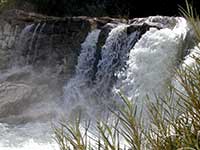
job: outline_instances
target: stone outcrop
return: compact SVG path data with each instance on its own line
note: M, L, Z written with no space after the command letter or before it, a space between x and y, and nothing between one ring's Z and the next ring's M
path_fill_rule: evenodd
M21 31L24 27L24 25L14 24L14 25L9 22L5 20L0 18L0 69L3 69L7 67L10 57L12 54L12 49L13 49L16 42L17 41L19 40L19 36L21 32Z
M13 55L15 57L20 55L20 57L23 56L27 64L38 64L47 65L56 66L56 64L73 64L72 66L68 66L69 70L73 70L74 65L76 64L77 56L79 53L80 45L85 39L89 31L95 28L100 28L109 22L115 23L116 24L120 22L127 22L127 20L121 19L115 19L107 17L97 18L83 17L85 16L75 17L65 17L61 18L57 17L45 16L39 14L31 13L27 13L23 11L17 10L10 10L0 15L0 60L1 64L0 69L7 68ZM21 35L27 26L30 26L30 29L26 31L25 35Z

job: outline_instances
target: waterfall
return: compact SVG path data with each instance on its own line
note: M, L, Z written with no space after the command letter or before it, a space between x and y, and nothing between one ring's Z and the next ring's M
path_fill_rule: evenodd
M90 86L91 79L93 75L93 67L95 60L96 46L98 39L98 35L99 37L100 30L95 30L88 34L88 35L84 43L82 43L81 48L81 53L79 57L78 58L78 63L76 67L76 74L67 84L64 88L64 97L65 103L64 107L68 107L67 111L71 111L79 106L84 104L87 99L88 101L89 96L91 96L91 92L89 88L86 88Z
M30 51L34 51L34 54L32 60L33 58L33 62L32 63L36 61L38 55L39 43L38 41L40 40L40 35L41 37L42 32L44 29L46 25L46 23L43 23L43 24L40 29L38 35L37 39L35 39L35 47L32 46L32 49L34 49ZM36 33L35 33L37 30L37 26L36 29L33 35L33 40L34 38L34 37ZM32 40L31 45L33 45L33 41ZM39 27L39 24L38 25Z
M97 41L92 41L97 38L91 37L97 31L93 31L88 37L82 45L82 49L77 66L75 75L66 85L64 89L65 93L64 97L67 107L71 107L67 111L80 109L87 113L91 117L92 117L106 107L112 107L113 103L115 103L112 99L118 100L116 97L116 91L120 90L131 99L137 102L140 107L145 103L145 99L148 94L153 101L154 94L163 94L166 92L167 86L173 75L172 69L179 64L184 48L184 44L188 29L186 21L181 18L177 18L177 24L170 28L159 29L152 27L140 38L142 32L137 30L128 34L127 30L130 25L120 24L116 27L112 29L107 38L104 45L101 49L100 56L95 58L94 55L96 49L95 45ZM93 69L94 60L97 59L97 63L96 70ZM92 45L93 49L90 51Z
M165 28L160 30L153 28L146 32L142 37L131 50L129 54L129 59L127 62L127 68L124 74L127 76L122 78L124 79L119 79L118 86L130 99L137 100L137 103L142 104L144 103L144 100L147 95L153 100L155 94L164 94L166 91L166 87L173 75L172 69L179 64L181 53L183 52L185 39L188 29L187 24L185 20L180 17L176 26L172 29Z
M124 67L126 62L129 51L134 45L140 33L137 31L134 32L129 35L127 33L127 25L119 25L110 32L105 44L102 48L101 55L101 59L98 64L98 67L97 65L98 70L96 74L96 83L97 85L95 90L97 91L98 95L104 96L108 96L111 92L110 90L114 83L116 78L115 74L120 71L125 69Z
M23 53L23 49L24 50L30 47L29 42L29 41L32 36L31 34L30 36L31 31L34 27L34 24L29 24L31 25L27 25L22 31L19 37L19 41L16 45L15 51L13 55L14 60L11 65L12 66L17 66L22 64L26 64L24 62L24 58L22 57Z
M63 115L67 118L73 117L74 113L81 111L83 116L94 119L107 115L107 108L112 106L120 100L116 93L120 90L127 96L139 105L145 104L145 98L147 94L153 99L154 94L162 94L168 91L166 87L174 75L172 69L176 66L180 65L180 60L182 60L183 52L186 48L186 36L188 32L187 22L182 18L169 18L157 16L146 19L134 19L131 24L113 23L105 40L103 45L99 46L99 42L103 31L100 28L90 31L84 41L82 39L78 50L68 51L68 44L64 45L66 50L63 52L61 46L55 46L58 34L67 34L64 32L56 31L56 36L51 33L55 32L56 24L40 23L27 25L21 33L20 39L15 48L15 56L12 67L0 74L0 108L5 108L0 110L0 150L7 150L19 150L30 149L28 145L34 145L36 149L58 149L53 142L48 140L52 135L50 122L56 121ZM69 76L61 69L72 63L77 64L71 77L66 79L65 76ZM74 55L77 55L77 62L70 61ZM62 57L54 55L53 51L57 51ZM41 55L41 63L36 63ZM75 31L69 31L71 36ZM4 85L7 89L1 89ZM9 96L5 96L7 91Z
M35 42L37 42L37 38L38 34L37 33L40 28L41 24L39 23L38 23L35 28L31 39L29 47L28 54L26 54L28 58L27 58L26 62L27 60L26 64L29 64L29 62L31 58L30 58L32 51L36 50L35 49L35 47L37 43Z
M95 30L90 33L83 44L82 43L81 53L79 57L75 75L67 84L64 88L65 96L64 94L64 99L66 103L64 106L70 107L67 109L68 113L71 111L77 111L80 109L84 112L90 117L95 117L95 115L99 115L99 112L101 112L103 107L106 107L106 105L112 105L113 101L109 101L111 94L112 96L111 90L116 79L116 73L122 70L125 70L124 66L130 49L134 46L141 32L137 31L130 34L127 33L127 29L128 25L123 24L119 24L117 27L113 28L109 34L107 40L106 38L105 44L102 48L100 54L102 56L94 57L97 50L96 43L97 45L100 30ZM95 67L95 62L98 62ZM94 70L94 67L98 69Z
M82 50L80 54L75 77L71 81L66 84L64 98L66 103L69 101L73 103L65 104L74 110L81 108L89 114L94 115L97 111L101 112L104 107L107 107L113 103L111 99L118 99L114 96L118 90L122 90L124 94L133 100L137 101L138 105L143 105L145 97L149 95L153 100L154 94L162 94L166 93L167 86L173 75L173 68L179 64L184 47L184 43L188 30L187 24L185 20L181 18L177 18L177 22L176 26L169 28L158 29L151 27L140 39L141 32L137 30L128 35L127 28L131 25L121 24L112 29L108 36L104 45L101 49L100 57L94 58L95 48L90 51L91 43L95 44L96 42L88 40L93 34L90 34L82 46ZM96 70L93 69L94 60L98 58L97 63ZM96 37L91 39L97 39Z

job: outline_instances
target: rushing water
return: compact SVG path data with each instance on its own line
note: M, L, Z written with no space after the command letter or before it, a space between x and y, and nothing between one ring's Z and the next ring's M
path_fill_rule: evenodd
M182 52L184 48L184 41L188 30L186 21L184 19L180 19L178 24L172 29L165 28L160 30L153 28L146 32L142 37L135 45L131 50L129 54L129 59L127 62L127 67L126 71L122 72L124 74L123 79L119 80L118 85L129 98L137 100L138 103L143 103L145 98L147 94L153 99L155 93L157 94L161 94L166 92L165 87L166 89L166 83L171 81L170 80L173 75L172 72L174 66L177 66L181 58Z
M70 79L66 81L59 81L59 69L56 71L51 68L37 67L41 69L34 69L31 65L27 66L27 61L36 59L34 58L23 58L24 61L20 62L18 66L13 66L7 70L1 73L0 80L0 107L5 106L0 112L0 150L38 150L42 149L55 150L59 148L52 139L51 123L56 121L62 113L68 117L73 111L81 110L83 114L90 118L94 118L98 115L104 115L108 106L112 106L115 100L118 101L116 97L116 91L121 90L131 99L136 100L137 103L143 105L146 94L153 95L154 93L161 94L166 92L166 84L171 81L173 75L172 70L174 66L179 66L182 54L186 47L186 36L188 31L187 22L182 18L173 18L167 20L163 17L150 17L147 22L163 28L159 29L153 27L143 34L139 29L135 30L130 33L128 31L131 25L123 24L114 25L101 49L98 48L98 42L101 29L96 29L90 32L85 40L81 45L80 53L74 76ZM30 52L38 53L38 43L41 38L41 34L47 24L44 24L30 25L25 28L21 34L20 39L23 41L28 36L29 41L17 46L17 50L28 48ZM175 19L176 21L175 25L171 24ZM33 30L31 37L30 30ZM21 53L16 53L20 57ZM138 18L137 22L142 21ZM27 54L27 57L32 56Z

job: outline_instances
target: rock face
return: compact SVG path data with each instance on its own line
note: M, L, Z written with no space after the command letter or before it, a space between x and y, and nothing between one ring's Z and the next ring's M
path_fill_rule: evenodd
M100 18L78 17L66 17L62 18L54 17L50 17L32 13L27 13L22 11L16 10L12 10L6 12L0 16L0 60L1 64L0 69L3 69L11 65L9 60L17 56L15 63L19 63L19 57L23 57L24 60L21 63L41 65L46 65L55 66L58 64L69 64L67 69L63 70L73 70L74 65L76 64L77 56L78 56L81 43L84 41L89 31L90 31L94 28L100 28L110 21L116 24L120 22L126 22L126 20L120 19L114 19L107 17ZM66 72L69 73L69 71Z
M29 99L33 89L27 85L25 84L19 84L8 82L3 82L2 84L1 82L0 94L1 92L0 107L0 118L8 116L6 115L9 114L16 114L20 113L23 108L24 110L23 106L28 106L23 104L28 102L27 100ZM10 109L11 108L13 109Z
M17 24L15 25L10 24L10 23L3 20L1 20L0 27L0 69L4 69L4 68L8 67L8 63L11 55L12 54L12 50L14 47L16 41L18 41L20 33L23 28L24 27Z

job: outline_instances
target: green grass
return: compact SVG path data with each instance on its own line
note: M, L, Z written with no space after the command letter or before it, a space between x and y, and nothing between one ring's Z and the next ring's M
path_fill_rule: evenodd
M172 85L169 86L169 92L164 97L156 96L156 102L151 104L149 99L148 110L149 118L150 122L148 127L143 125L143 116L142 112L137 112L137 107L134 103L121 93L119 93L124 105L120 106L116 109L111 111L110 121L97 121L97 123L93 123L93 127L91 128L89 122L84 128L82 125L84 121L81 121L80 115L77 116L74 122L66 123L60 123L60 126L55 128L55 138L60 147L61 150L126 150L130 149L133 150L200 150L200 59L199 55L200 51L197 51L195 56L190 56L195 60L195 64L192 66L187 66L176 69L176 76L175 80L184 88L181 90ZM180 11L192 26L196 34L197 41L200 42L200 29L199 25L200 21L199 16L193 11L192 6L187 3L187 7L185 11L181 7Z

